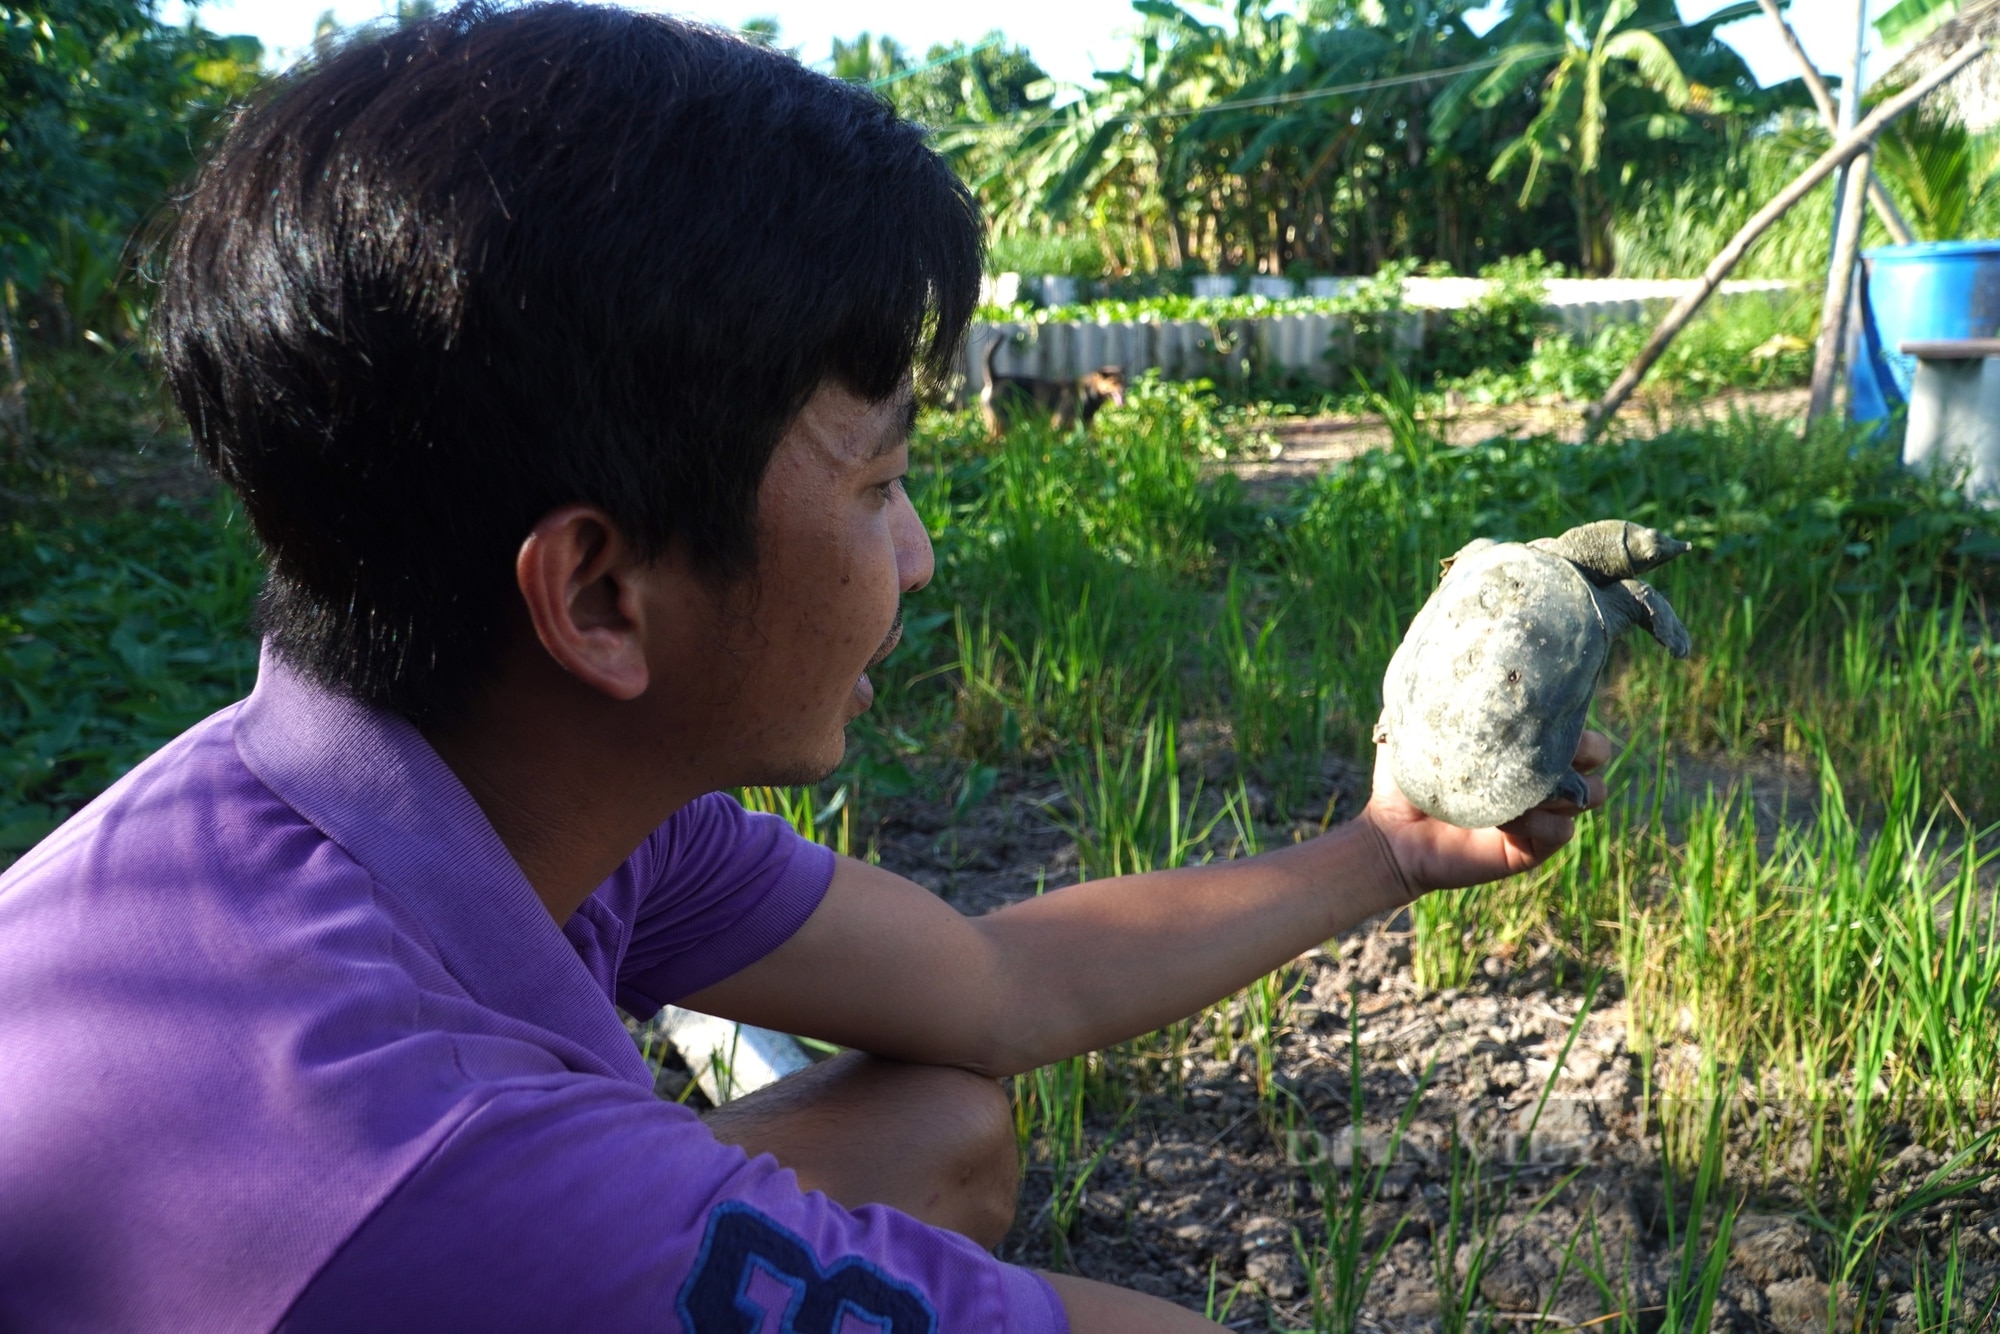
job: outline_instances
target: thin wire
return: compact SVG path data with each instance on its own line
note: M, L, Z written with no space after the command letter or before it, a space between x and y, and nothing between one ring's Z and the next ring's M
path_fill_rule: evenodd
M998 33L976 46L962 51L945 54L922 65L901 71L870 81L866 86L872 89L880 88L948 64L969 58L1002 43L1003 37Z
M1216 103L1197 108L1148 112L1132 112L1096 121L1101 126L1209 114L1222 111L1259 108L1355 94L1454 76L1494 68L1513 61L1563 53L1568 47L1552 45L1536 48L1514 48L1500 55L1461 65L1385 77L1357 83ZM928 127L936 132L1001 133L1017 129L1013 124L989 122L956 122ZM1632 30L1657 33L1691 28L1708 19L1655 24Z

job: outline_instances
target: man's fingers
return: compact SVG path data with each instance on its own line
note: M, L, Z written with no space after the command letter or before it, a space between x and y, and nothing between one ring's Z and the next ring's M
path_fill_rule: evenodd
M1537 863L1544 860L1570 841L1574 834L1574 807L1569 803L1553 803L1533 809L1504 826L1503 831L1524 848Z
M1586 730L1581 735L1572 765L1578 772L1587 774L1601 767L1610 760L1613 750L1610 740L1602 733L1592 730Z

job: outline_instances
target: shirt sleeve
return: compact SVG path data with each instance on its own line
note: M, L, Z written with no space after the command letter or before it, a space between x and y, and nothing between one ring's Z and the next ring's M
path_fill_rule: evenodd
M519 1082L489 1098L377 1209L308 1285L279 1327L286 1332L483 1330L743 1334L754 1331L829 1334L862 1328L887 1334L1068 1334L1065 1311L1044 1278L998 1260L971 1242L883 1206L846 1210L820 1193L801 1193L791 1171L716 1141L692 1113L605 1079L568 1075Z
M816 909L830 884L836 858L831 850L805 839L779 817L748 812L728 794L712 793L690 804L660 827L643 850L647 885L619 971L616 1001L629 1013L640 1017L725 978L758 961L789 939Z

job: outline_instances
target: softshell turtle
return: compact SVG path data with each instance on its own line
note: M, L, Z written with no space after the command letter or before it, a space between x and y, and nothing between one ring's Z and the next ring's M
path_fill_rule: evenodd
M1414 619L1389 665L1383 687L1384 709L1374 737L1401 792L1426 813L1465 828L1502 825L1552 797L1584 802L1588 789L1570 765L1612 640L1632 625L1644 626L1677 659L1690 653L1689 633L1659 592L1635 578L1689 550L1689 545L1656 530L1617 520L1603 520L1525 544L1476 539L1446 561L1444 579Z

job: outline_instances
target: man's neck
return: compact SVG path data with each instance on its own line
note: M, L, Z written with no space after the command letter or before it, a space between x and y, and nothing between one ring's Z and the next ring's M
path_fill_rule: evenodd
M616 705L564 678L532 670L511 675L484 691L476 707L441 729L425 729L425 737L473 797L557 924L563 924L668 816L707 790L698 777L667 760L646 743L639 705Z

